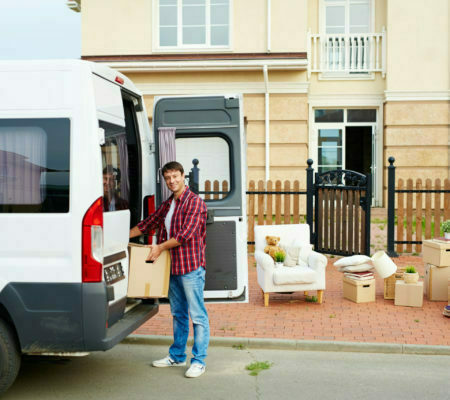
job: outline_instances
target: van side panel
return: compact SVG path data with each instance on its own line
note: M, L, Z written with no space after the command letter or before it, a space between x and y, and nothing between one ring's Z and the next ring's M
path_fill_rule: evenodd
M22 351L27 353L51 351L79 351L84 348L82 319L81 296L81 285L76 283L33 283L11 282L0 292L0 302L8 311L15 325Z

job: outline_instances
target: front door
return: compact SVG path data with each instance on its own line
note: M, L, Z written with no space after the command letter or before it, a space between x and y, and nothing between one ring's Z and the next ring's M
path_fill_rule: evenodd
M377 110L373 109L314 109L314 123L317 142L317 157L318 163L317 168L319 173L334 170L350 170L365 174L372 174L372 206L381 205L381 189L379 184L377 164L378 160L378 145L376 132L377 128L376 122Z
M183 165L187 177L195 161L199 170L199 195L205 200L208 210L206 242L206 270L205 299L222 300L247 301L248 295L246 229L246 213L244 173L245 166L243 129L241 108L242 100L240 96L193 96L183 97L160 98L156 100L154 112L154 129L157 154L164 152L164 141L159 141L158 132L162 132L161 128L173 128L175 132L175 159ZM160 179L160 187L165 183Z

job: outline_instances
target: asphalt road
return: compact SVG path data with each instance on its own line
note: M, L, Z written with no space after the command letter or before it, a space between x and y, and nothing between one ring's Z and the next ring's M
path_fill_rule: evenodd
M122 344L107 352L91 354L85 357L68 359L41 357L28 357L24 359L18 379L2 399L31 399L35 400L70 399L123 399L132 400L147 399L181 400L224 399L228 400L251 399L364 399L421 399L450 399L450 356L436 356L331 352L314 352L286 350L240 349L225 347L210 347L207 370L202 377L195 379L184 378L185 367L178 367L159 369L150 367L151 360L165 356L168 347L133 344ZM261 371L255 378L244 368L254 361L267 361L272 364L269 369Z

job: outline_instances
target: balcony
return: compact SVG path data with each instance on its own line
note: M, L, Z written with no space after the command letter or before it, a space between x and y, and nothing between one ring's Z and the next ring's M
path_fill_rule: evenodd
M345 79L360 78L367 79L372 73L381 72L383 78L385 77L386 69L386 33L383 27L382 33L346 34L312 34L308 31L308 79L313 72L321 73L323 78L341 78Z

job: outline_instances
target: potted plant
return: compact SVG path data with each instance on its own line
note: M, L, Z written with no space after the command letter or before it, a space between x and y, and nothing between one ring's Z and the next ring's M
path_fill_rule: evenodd
M443 222L442 225L443 230L445 239L450 240L450 220L447 220Z
M419 279L419 275L414 266L410 265L408 265L403 275L404 282L408 284L409 283L417 283Z
M283 266L283 265L285 258L285 253L280 251L276 251L274 255L275 261L275 266L278 267Z

